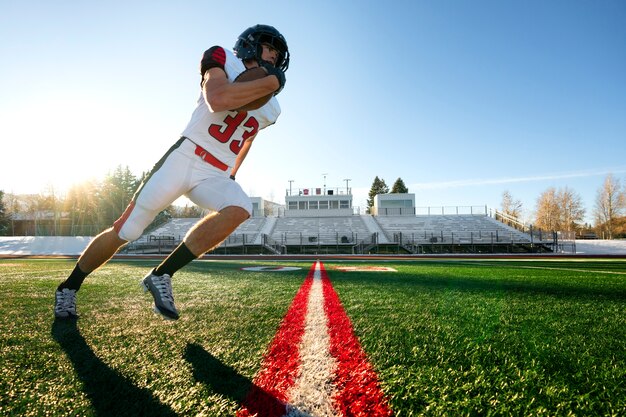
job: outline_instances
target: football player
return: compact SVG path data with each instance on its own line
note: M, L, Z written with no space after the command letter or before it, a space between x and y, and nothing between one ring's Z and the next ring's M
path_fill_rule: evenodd
M69 277L59 285L56 291L54 311L56 319L77 318L76 295L86 276L108 261L123 245L138 238L159 212L184 195L199 206L213 211L191 228L179 246L159 265L145 276L140 283L154 298L154 311L167 319L176 320L180 316L174 302L171 278L177 270L216 247L253 213L250 199L234 179L259 131L275 123L280 113L280 107L275 96L283 89L290 58L286 40L278 30L268 25L256 25L245 30L238 38L232 51L217 45L205 51L200 64L201 92L191 119L179 139L156 164L138 189L125 211L112 227L105 230L93 239L79 258ZM268 75L252 81L233 82L245 69L262 66ZM244 111L235 110L268 94L273 95L269 102L254 110Z

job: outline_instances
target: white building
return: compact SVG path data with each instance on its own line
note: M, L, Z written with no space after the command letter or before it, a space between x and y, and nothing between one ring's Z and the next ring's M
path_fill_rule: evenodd
M390 193L388 194L380 194L375 196L374 201L374 205L371 211L371 214L377 216L415 216L416 212L415 207L415 194L409 193Z
M353 197L349 188L303 188L293 191L287 190L285 201L286 205L285 212L285 217L326 217L349 216L353 216L353 209L352 205Z

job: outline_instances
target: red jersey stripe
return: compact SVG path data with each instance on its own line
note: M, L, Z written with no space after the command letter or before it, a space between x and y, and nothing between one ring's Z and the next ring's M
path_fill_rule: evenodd
M124 224L127 220L132 212L135 206L135 202L136 201L132 200L127 207L123 213L113 224L113 228L115 232L119 234L120 231Z
M223 67L225 64L226 59L226 55L224 49L220 47L216 47L218 48L215 48L212 54L212 59Z

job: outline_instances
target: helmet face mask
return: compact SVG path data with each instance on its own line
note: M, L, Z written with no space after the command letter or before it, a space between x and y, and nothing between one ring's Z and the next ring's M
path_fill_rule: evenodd
M287 70L289 65L289 53L287 43L282 34L272 26L259 24L247 29L239 36L233 49L236 56L244 61L253 59L259 62L262 60L262 45L266 44L275 49L278 53L275 67L280 68L283 72Z

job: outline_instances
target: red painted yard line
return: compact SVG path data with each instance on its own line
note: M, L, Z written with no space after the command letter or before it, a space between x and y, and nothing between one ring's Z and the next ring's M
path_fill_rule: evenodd
M264 359L261 369L255 379L251 389L237 414L238 417L278 417L285 414L288 390L293 386L298 375L300 359L299 352L299 347L304 331L304 325L309 294L313 281L315 269L314 263L304 282L296 295L277 332Z
M322 263L320 262L324 292L325 308L328 319L331 355L337 359L338 367L335 382L337 392L335 398L337 409L341 411L344 416L368 416L372 417L385 416L391 416L392 412L380 387L377 376L353 331L352 325L333 287Z

